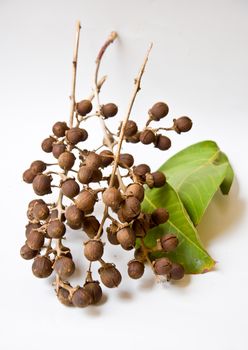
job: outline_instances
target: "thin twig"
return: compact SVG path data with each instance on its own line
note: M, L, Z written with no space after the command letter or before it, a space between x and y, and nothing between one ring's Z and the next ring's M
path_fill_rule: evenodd
M102 57L107 48L110 44L114 42L114 41L117 37L117 33L114 31L110 33L109 37L104 44L100 50L97 57L96 62L96 63L100 63Z
M98 79L98 75L102 58L106 50L110 44L114 42L114 41L118 36L116 32L111 32L108 38L104 44L99 51L99 52L96 59L96 64L94 76L94 91L97 103L97 109L100 115L101 106L100 104L99 93L100 91L97 84ZM112 134L107 127L101 115L100 116L99 114L101 127L103 132L105 141L108 148L109 148L112 152L115 144L112 139ZM102 233L104 224L108 215L108 207L104 204L104 209L103 216L101 221L100 226L96 235L94 238L96 239L100 238L100 237ZM118 174L118 178L120 186L123 188L125 187L122 180L122 179L119 172Z
M105 76L104 76L99 80L97 84L97 89L99 95L102 86L105 82L107 78L106 74ZM76 127L79 127L80 123L87 120L89 117L94 116L92 115L90 116L83 117L81 118L77 118L77 122ZM94 89L92 93L91 94L90 96L89 94L88 100L92 101L95 97L96 96L95 89Z
M173 127L168 128L162 127L158 127L160 128L156 128L154 129L152 128L153 131L156 132L163 130L164 131L173 131L176 129Z
M124 137L125 128L131 112L135 99L137 94L140 89L140 85L142 77L144 73L146 64L148 60L149 54L152 48L152 44L150 44L149 48L145 57L145 58L138 75L134 82L135 82L134 89L128 108L126 116L122 122L119 139L118 142L117 147L117 151L115 155L113 167L109 185L109 187L113 186L114 181L114 177L117 169L122 144ZM103 215L99 229L95 238L99 238L101 235L103 227L105 222L108 217L108 208L105 204L105 207Z
M144 253L146 259L152 270L153 272L154 270L154 268L151 260L150 259L149 254L150 250L148 249L147 248L144 242L143 238L140 239L142 249Z
M71 98L71 102L70 119L70 123L69 121L70 129L73 125L74 114L75 108L75 97L76 83L77 63L78 57L79 41L80 37L80 33L81 25L79 20L76 24L76 34L74 50L73 55L73 60L72 62L73 66L72 85L72 90L70 98Z
M124 136L126 125L130 116L133 105L138 92L139 93L141 80L144 73L146 64L148 60L149 55L152 48L153 44L151 43L148 50L138 75L134 82L135 82L134 86L134 90L129 104L126 116L122 122L117 148L117 151L115 155L115 158L113 166L113 170L111 176L110 183L110 187L113 186L115 173L118 165L120 153Z
M111 32L108 38L100 50L97 56L96 61L96 66L94 78L95 93L97 102L97 106L99 113L101 108L99 96L99 89L97 85L98 77L98 75L102 58L106 50L110 44L114 42L114 41L118 36L119 35L115 32ZM103 118L100 115L100 120L102 131L103 129L104 137L105 141L108 148L112 151L113 151L114 145L115 145L112 140L113 135L109 130L106 125ZM117 175L120 186L123 190L125 190L125 186L123 182L118 168Z
M72 86L72 90L70 98L71 98L71 106L69 124L70 128L73 127L73 123L75 107L75 96L76 84L77 62L78 56L79 42L81 25L79 20L76 24L76 36L74 49L73 53L73 57ZM57 202L56 204L56 208L58 211L58 218L60 221L62 216L63 210L63 203L62 205L63 197L63 193L61 189L60 189ZM56 245L57 257L61 255L62 240L60 239L56 239ZM58 274L56 274L55 288L57 293L62 282ZM68 171L64 171L64 176L67 176ZM67 148L70 150L70 146L68 144Z
M99 94L100 91L102 86L106 80L107 78L106 74L105 76L104 76L98 81L97 86L97 90ZM93 100L93 99L95 96L95 88L92 93L88 98L88 100Z

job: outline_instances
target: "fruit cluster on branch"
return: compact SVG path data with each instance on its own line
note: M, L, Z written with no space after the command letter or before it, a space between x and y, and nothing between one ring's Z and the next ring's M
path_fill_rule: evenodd
M80 27L78 23L73 64L72 115L69 125L61 120L52 126L52 134L43 140L41 145L43 152L52 154L54 160L51 164L40 160L35 160L23 174L23 180L32 185L36 196L44 196L54 192L58 193L57 200L49 202L39 198L31 201L28 205L27 216L29 221L26 227L26 241L20 252L23 258L29 260L33 259L32 270L35 277L44 278L56 274L55 285L58 298L63 304L81 307L100 302L102 295L101 283L109 288L117 287L121 282L121 274L114 263L104 261L104 251L108 248L108 244L118 245L125 250L134 250L134 257L127 265L128 275L135 280L142 277L147 262L156 276L164 276L168 279L181 279L184 275L183 265L174 263L165 257L152 260L153 251L147 248L144 240L148 230L166 222L170 216L165 208L159 208L149 214L141 210L146 186L150 188L160 188L166 184L166 177L161 171L152 171L148 164L136 164L132 154L122 152L122 142L150 144L162 151L171 148L171 141L165 133L172 131L179 133L189 131L193 124L187 116L174 119L171 127L152 127L150 123L162 121L169 113L168 105L163 102L157 102L148 110L143 129L139 130L135 121L129 119L133 103L140 88L140 84L150 49L135 81L134 90L126 117L122 120L116 133L112 133L106 125L106 120L115 117L118 113L118 106L114 103L101 104L99 97L100 89L106 78L98 81L98 73L102 57L106 49L117 37L116 33L112 33L101 49L97 57L96 64L94 93L88 98L76 103L75 95L76 70ZM68 228L82 231L83 253L89 264L83 285L73 287L69 281L75 270L75 265L70 249L63 244ZM83 144L88 138L88 133L84 126L89 118L96 118L101 122L104 132L103 143L98 150L83 149ZM174 233L166 233L157 243L156 251L170 252L176 249L180 242ZM100 221L94 214L95 205L99 200L103 202L103 214ZM99 280L92 277L92 263L99 263ZM96 104L92 103L95 98Z

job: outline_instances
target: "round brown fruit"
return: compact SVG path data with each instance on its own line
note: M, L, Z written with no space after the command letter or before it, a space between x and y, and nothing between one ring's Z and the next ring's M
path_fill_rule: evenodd
M35 276L39 278L45 278L51 275L53 271L52 264L52 262L48 257L44 256L37 256L34 260L33 264L32 265L32 271Z
M104 105L101 107L101 113L106 119L112 117L114 117L118 112L118 107L113 103L109 103Z
M103 244L101 241L97 240L89 240L89 241L85 243L84 250L84 254L86 258L90 261L96 261L100 259L101 259L104 250L103 248Z
M71 199L78 195L79 194L80 188L77 182L73 179L66 179L61 185L61 189L64 195Z
M165 117L168 113L169 112L169 108L167 104L163 102L156 102L149 111L149 113L152 119L156 121L159 121L160 119Z
M120 273L113 264L107 264L106 265L102 267L98 270L99 272L102 283L107 287L110 288L118 287L122 279L122 277Z
M134 259L134 260L129 261L128 266L128 274L130 278L134 279L138 279L142 277L143 276L145 267L143 262Z
M90 113L91 112L93 107L91 101L89 100L83 100L81 101L76 104L76 108L79 115L84 116Z

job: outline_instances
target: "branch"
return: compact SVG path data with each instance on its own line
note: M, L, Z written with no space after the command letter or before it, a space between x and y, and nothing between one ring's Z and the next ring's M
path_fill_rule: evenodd
M140 85L142 77L144 73L146 64L148 60L149 54L152 48L152 44L150 44L149 48L145 57L145 58L138 75L134 82L135 82L134 90L128 108L127 114L122 123L120 134L117 146L117 152L116 152L110 180L109 187L113 186L114 181L114 177L116 172L119 160L120 152L122 144L124 137L125 128L131 112L135 99L137 94L140 89ZM102 232L103 227L105 222L108 217L108 207L105 205L104 211L100 226L96 236L94 238L96 239L100 237ZM105 122L101 119L103 123ZM118 172L119 176L121 175ZM122 178L121 181L122 183Z
M114 32L111 32L108 38L104 44L101 48L96 59L96 63L99 64L100 64L102 57L109 45L114 42L114 41L118 36L117 32L113 31Z
M75 100L76 80L77 66L78 54L79 44L80 32L81 26L80 21L77 21L76 26L76 34L74 50L73 55L73 60L72 65L73 63L72 82L72 90L70 98L71 98L71 104L70 117L69 124L70 128L73 127L73 120L75 108ZM63 198L63 193L61 189L60 188L58 199L56 204L56 208L58 211L58 219L61 220L61 216L63 211L63 206L62 202ZM61 252L61 246L62 244L61 239L56 239L56 245L57 257L60 256ZM59 287L61 285L61 281L59 276L57 273L55 283L56 292L58 293ZM64 171L64 175L67 176L68 171ZM70 146L68 145L67 147L69 151L70 150Z
M97 56L96 63L95 76L94 74L95 95L97 100L98 108L99 113L101 108L100 103L99 94L99 90L97 86L98 76L100 66L102 58L106 50L110 44L114 42L114 41L118 36L119 35L115 32L111 32L108 39L106 41L100 50ZM108 148L112 151L113 151L113 149L114 145L112 141L112 137L111 133L108 129L102 117L100 115L100 119L101 127L102 129L104 134L104 138ZM125 186L122 180L119 170L117 170L117 174L119 183L122 189L125 190Z
M97 89L98 93L99 93L102 86L106 80L107 78L106 74L105 76L104 76L98 81L97 85ZM95 96L95 88L94 90L90 96L89 95L88 100L92 101Z
M70 129L73 125L73 120L75 108L75 96L76 82L77 64L78 56L79 42L81 25L79 21L76 24L76 34L74 50L73 55L73 62L72 60L73 67L72 86L72 90L70 98L71 98L70 121L69 123Z
M151 43L148 50L141 68L137 77L134 81L135 85L134 84L134 89L128 108L126 116L123 121L121 127L119 139L117 147L117 151L115 155L115 158L109 186L113 186L114 181L114 177L116 172L119 160L120 153L124 136L124 134L127 122L130 116L133 105L138 92L139 93L141 80L145 70L145 67L147 63L150 52L152 48L153 44Z

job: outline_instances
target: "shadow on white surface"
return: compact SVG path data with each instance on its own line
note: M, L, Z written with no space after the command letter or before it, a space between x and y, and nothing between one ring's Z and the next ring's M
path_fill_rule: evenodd
M87 313L88 316L96 317L101 316L104 311L103 310L102 306L108 301L108 297L107 295L103 293L101 300L98 304L94 305L92 305L82 310Z
M143 290L147 290L149 291L154 287L156 283L154 275L151 275L151 277L145 278L143 278L140 282L139 289L145 291Z
M206 212L203 217L202 221L197 227L201 241L205 247L208 247L212 240L216 239L223 235L231 234L232 230L231 230L236 224L240 222L245 213L246 205L243 199L239 198L239 185L237 179L235 178L230 192L226 197L219 190L215 195Z
M171 280L170 283L173 287L174 288L184 288L188 287L191 281L191 275L185 275L183 278L183 279L176 281Z
M118 297L118 298L122 300L123 301L129 301L134 299L134 293L131 292L127 290L121 290L120 292L119 290Z

